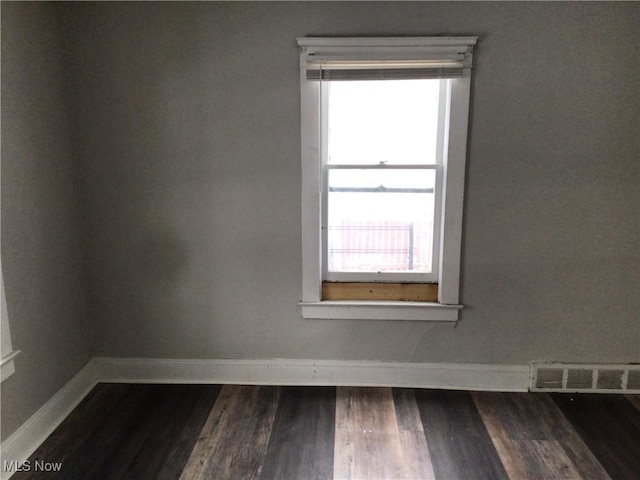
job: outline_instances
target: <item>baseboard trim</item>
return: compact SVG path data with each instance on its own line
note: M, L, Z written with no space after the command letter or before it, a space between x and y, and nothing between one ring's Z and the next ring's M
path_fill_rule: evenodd
M205 383L279 385L327 385L371 386L495 391L527 391L529 385L530 369L528 365L440 364L353 361L275 359L269 360L203 360L131 359L96 357L99 379L103 382L149 383Z
M114 383L221 384L337 386L341 385L497 391L527 391L529 385L530 367L526 365L437 364L352 361L276 359L270 360L209 360L122 358L95 357L91 360L60 390L1 445L0 463L4 468L5 462L18 462L8 465L19 465L26 461L82 400L97 383ZM0 479L9 479L15 471L2 469Z
M17 430L2 443L0 449L0 478L4 480L10 478L15 472L15 466L20 465L29 458L44 441L62 422L96 385L98 378L95 359L92 359L48 401ZM16 463L8 463L4 462L18 462Z

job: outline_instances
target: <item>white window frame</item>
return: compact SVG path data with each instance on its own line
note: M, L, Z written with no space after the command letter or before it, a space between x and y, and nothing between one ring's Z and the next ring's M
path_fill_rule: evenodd
M21 352L13 350L12 345L6 301L1 262L0 263L0 308L1 319L0 342L0 383L3 382L15 373L14 359Z
M459 291L463 207L472 58L472 51L478 37L350 37L338 38L306 37L297 39L300 48L302 173L302 248L303 278L301 307L304 318L398 320L457 321L460 308ZM442 85L446 85L447 105L441 164L442 187L440 191L440 231L437 274L438 302L340 301L322 301L322 288L324 264L323 239L323 219L326 206L323 199L323 185L326 169L323 165L325 131L323 116L327 113L322 100L322 82L307 79L307 69L321 61L334 62L364 61L381 62L431 62L441 68L457 68L461 76L444 80Z

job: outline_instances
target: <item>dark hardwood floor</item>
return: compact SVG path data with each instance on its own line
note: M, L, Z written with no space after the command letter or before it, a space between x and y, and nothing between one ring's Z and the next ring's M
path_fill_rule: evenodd
M153 385L99 384L31 457L26 469L13 475L15 480L30 479L285 479L589 479L636 480L640 478L640 396L587 394L501 393L353 387L289 387L214 385Z

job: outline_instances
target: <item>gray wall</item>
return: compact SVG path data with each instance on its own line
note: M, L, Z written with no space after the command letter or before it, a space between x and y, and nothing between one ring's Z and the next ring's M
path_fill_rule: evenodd
M640 362L639 276L640 144L638 29L640 5L632 3L341 2L141 3L58 3L65 38L56 40L48 6L3 6L3 255L14 259L4 272L16 347L25 350L17 365L24 373L9 380L2 393L22 419L68 378L88 356L80 283L87 285L94 354L108 356L178 358L291 358L524 364L532 360L603 362ZM466 307L456 327L409 322L302 320L297 304L301 289L298 35L480 35L475 58L463 247L462 300ZM82 233L86 249L86 282L81 281L76 232ZM78 217L71 191L75 174L83 209ZM67 67L70 95L66 104L60 64ZM35 394L25 407L15 405L31 387ZM65 129L65 104L69 109L70 138ZM67 63L56 46L65 48Z
M78 214L74 167L69 133L62 53L55 12L50 4L24 3L17 4L2 2L2 184L2 261L8 310L14 350L22 350L15 361L16 373L2 384L2 436L3 440L38 409L78 371L90 357L90 348L79 235L80 218Z
M526 363L533 360L623 362L640 361L639 278L639 99L638 26L640 5L629 3L333 3L226 3L72 4L66 18L74 59L75 122L88 223L90 303L97 354L112 356L188 358L266 358L361 359L422 362ZM297 303L301 293L299 87L297 35L420 35L478 35L471 119L463 260L462 300L466 307L457 326L391 322L302 320Z

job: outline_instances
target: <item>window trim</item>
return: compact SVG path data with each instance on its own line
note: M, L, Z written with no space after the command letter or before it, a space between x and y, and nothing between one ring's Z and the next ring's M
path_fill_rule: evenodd
M13 350L7 308L4 284L1 261L0 262L0 290L1 328L0 335L1 339L0 354L0 383L3 382L15 373L14 359L21 352Z
M472 51L478 37L392 37L382 38L340 37L306 37L297 39L300 49L302 210L302 299L299 303L304 318L457 321L460 308L459 294L462 223L471 78ZM323 179L322 152L322 130L321 94L320 83L307 80L307 65L319 59L331 61L368 60L405 61L410 60L433 61L439 66L455 66L462 69L462 75L448 81L448 129L444 136L446 154L442 164L442 198L438 278L438 302L384 301L322 301L323 268L322 233L322 183Z

